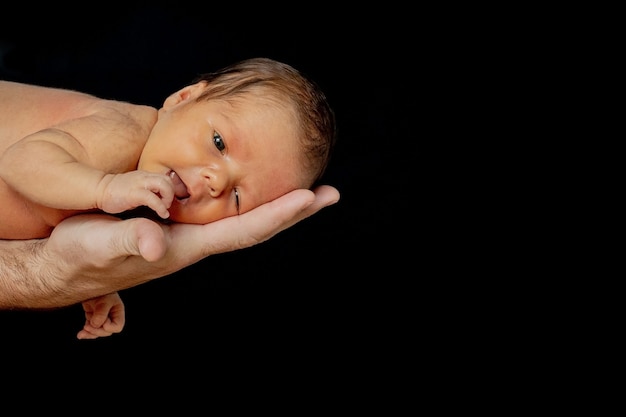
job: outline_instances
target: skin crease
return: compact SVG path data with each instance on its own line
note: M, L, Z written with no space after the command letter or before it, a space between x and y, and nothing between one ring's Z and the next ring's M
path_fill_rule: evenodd
M293 112L252 87L246 95L207 101L195 101L205 88L204 81L188 86L167 97L161 109L96 98L82 93L0 82L0 194L3 198L0 214L6 221L0 224L0 238L27 239L51 235L50 239L26 242L24 248L31 254L30 244L36 246L46 266L45 275L30 273L38 281L21 289L18 275L7 269L15 283L1 278L2 288L12 287L7 298L0 297L0 309L20 305L21 292L25 296L42 282L42 309L82 301L86 322L77 338L96 338L121 332L125 321L123 304L116 291L174 272L210 255L252 246L261 242L339 199L338 191L325 185L311 192L302 169L302 156L297 144L298 120ZM141 218L122 220L109 216L77 213L94 213L99 209L114 214L143 205L173 222L164 224ZM0 241L3 262L28 261L19 254L19 245L8 245ZM48 280L79 276L81 284L71 289L66 282L57 287ZM96 282L103 274L107 275L106 284ZM83 236L100 236L87 242ZM70 249L78 252L70 260Z

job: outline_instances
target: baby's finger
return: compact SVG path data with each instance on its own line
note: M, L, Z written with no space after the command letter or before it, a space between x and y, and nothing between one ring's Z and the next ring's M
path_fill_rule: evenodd
M175 195L173 185L168 177L156 177L150 184L146 185L146 189L151 194L146 197L146 202L142 204L149 207L159 214L163 218L167 218L170 214L166 211L170 207Z
M159 196L166 206L169 208L175 196L174 185L170 177L163 175L156 175L151 177L151 181L147 188L155 194Z
M146 193L140 204L148 207L158 214L160 217L165 219L169 217L169 213L168 209L171 204L171 200L167 205L160 196L152 192Z
M97 309L91 314L91 317L87 317L87 321L94 327L97 328L102 327L107 320L108 318L108 309L102 308L103 309L99 309L95 308Z
M98 336L94 335L83 329L77 333L77 339L81 340L85 340L94 339L98 338Z
M94 339L100 337L107 337L112 335L112 333L101 328L96 328L87 323L86 323L81 331L78 332L77 337L79 339Z

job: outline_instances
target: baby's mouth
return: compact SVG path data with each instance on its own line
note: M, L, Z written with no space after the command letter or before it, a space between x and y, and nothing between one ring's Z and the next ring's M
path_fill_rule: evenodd
M177 200L182 203L186 202L190 196L187 188L185 184L175 171L171 170L168 174L173 182L175 195Z

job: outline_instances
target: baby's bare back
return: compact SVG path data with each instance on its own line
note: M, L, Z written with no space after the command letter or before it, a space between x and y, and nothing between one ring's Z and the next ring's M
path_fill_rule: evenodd
M0 80L0 155L4 154L6 149L23 138L44 129L53 128L66 131L84 148L87 161L96 165L106 172L122 172L134 169L150 131L156 120L156 109L151 107L101 99L85 94L72 91L28 85ZM28 201L8 187L0 177L0 239L21 239L47 237L58 222L79 211L50 209ZM61 183L59 190L63 190Z

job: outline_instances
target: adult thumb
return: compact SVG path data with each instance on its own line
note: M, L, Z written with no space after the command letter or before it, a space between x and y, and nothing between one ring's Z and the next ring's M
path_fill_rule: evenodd
M133 218L121 222L120 226L126 229L120 234L121 238L119 245L123 252L129 255L142 256L146 261L151 262L160 260L166 252L167 248L167 244L163 228L158 224L151 220L144 218Z

